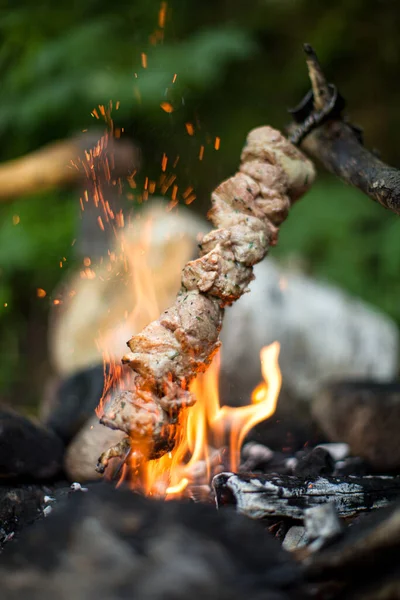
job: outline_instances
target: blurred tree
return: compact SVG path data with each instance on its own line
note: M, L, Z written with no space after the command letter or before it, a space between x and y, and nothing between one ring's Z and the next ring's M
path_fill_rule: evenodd
M386 161L400 165L400 151L398 146L400 81L394 76L400 49L400 7L395 0L336 0L328 4L313 0L215 0L211 2L140 0L127 4L124 0L93 0L57 5L51 0L17 0L0 3L0 137L0 160L10 159L95 124L94 107L114 100L114 122L142 145L144 156L143 176L159 177L163 153L169 157L168 170L180 155L176 169L179 201L189 185L197 195L193 207L204 212L211 188L234 170L248 129L266 122L283 129L287 120L286 107L297 103L309 86L300 45L307 40L314 45L329 77L336 82L348 101L352 119L365 127L367 145L379 147ZM294 252L306 258L309 270L344 287L375 303L400 321L400 310L397 304L400 231L397 218L328 177L294 211L282 234L278 256ZM0 390L13 390L12 383L21 379L17 366L24 373L32 359L24 339L32 321L39 322L42 335L51 291L74 258L71 246L79 213L78 193L55 192L0 208L1 235L0 256ZM42 352L34 358L35 372L45 357L45 343ZM36 296L37 286L50 292L44 299ZM38 387L30 386L27 402L37 394Z

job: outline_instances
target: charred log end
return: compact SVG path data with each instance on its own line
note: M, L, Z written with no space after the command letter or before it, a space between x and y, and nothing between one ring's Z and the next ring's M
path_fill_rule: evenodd
M215 500L217 509L223 508L225 506L237 506L237 501L235 496L231 489L226 485L232 473L222 473L217 475L213 478L212 485L213 491L215 495Z

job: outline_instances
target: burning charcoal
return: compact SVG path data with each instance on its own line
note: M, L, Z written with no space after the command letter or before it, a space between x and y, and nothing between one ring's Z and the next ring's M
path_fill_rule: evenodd
M47 519L42 520L22 533L18 544L8 544L2 556L0 572L2 596L15 600L38 599L53 600L57 593L64 598L95 598L99 600L123 600L127 598L137 598L141 600L204 600L238 600L245 598L280 600L289 600L299 597L294 589L300 578L300 569L291 556L280 548L280 544L256 524L230 511L218 512L212 507L193 503L173 501L165 502L150 500L125 489L116 489L104 484L93 484L88 494L72 494L68 500L58 505Z
M104 372L103 365L99 364L98 366L87 368L77 373L62 381L53 393L51 398L46 406L42 408L42 417L46 425L55 431L67 445L72 439L93 415L96 408L103 393L104 381Z
M322 447L317 447L312 450L307 452L300 456L297 464L293 471L293 475L307 480L311 480L321 476L334 474L334 461L330 453Z
M341 538L319 552L315 553L304 561L305 575L308 581L312 582L314 590L320 591L318 597L324 597L324 590L329 590L329 599L334 600L375 600L379 598L394 600L400 598L400 577L399 564L400 542L400 504L396 503L390 507L377 511L370 515L365 516L346 530Z
M14 412L8 408L0 407L0 476L4 478L29 478L37 480L42 480L52 478L61 471L64 449L63 443L56 434L36 424L27 418Z
M232 473L223 473L212 478L218 508L227 505L235 505L237 511L254 519L261 519L273 516L289 517L293 519L303 519L305 509L323 505L329 502L334 502L339 516L348 517L359 513L386 506L392 501L400 498L400 477L367 477L363 478L353 477L320 477L311 481L299 477L283 475L239 475Z
M325 387L321 393L316 397L313 406L313 414L321 427L332 441L345 442L349 444L352 454L368 461L373 468L382 472L388 471L400 468L400 443L398 433L400 429L400 383L378 383L370 381L348 381L350 382L334 383Z

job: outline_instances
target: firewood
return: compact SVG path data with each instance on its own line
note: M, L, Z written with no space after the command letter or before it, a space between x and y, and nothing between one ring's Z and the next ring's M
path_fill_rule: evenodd
M235 504L238 512L244 514L253 519L261 519L266 517L279 516L302 520L307 509L331 502L335 504L338 517L351 517L359 513L386 506L394 500L400 498L400 477L379 476L353 477L319 477L314 480L307 480L293 476L265 475L241 475L230 473L222 473L214 477L213 482L217 505L220 507L226 504Z
M212 195L212 208L208 216L216 228L204 237L200 246L200 258L186 264L182 272L182 286L174 305L127 343L131 351L123 359L123 363L129 364L133 371L131 390L115 396L105 404L101 422L108 427L123 430L128 434L133 451L151 459L162 456L174 447L182 410L194 404L195 400L188 391L188 384L200 372L204 372L220 346L219 337L224 309L246 292L253 277L253 265L264 258L270 245L276 244L279 226L286 217L291 204L308 189L314 178L314 168L311 162L307 159L277 131L269 127L261 127L250 132L241 157L240 172L221 184ZM99 459L98 470L104 471L110 455L107 451Z

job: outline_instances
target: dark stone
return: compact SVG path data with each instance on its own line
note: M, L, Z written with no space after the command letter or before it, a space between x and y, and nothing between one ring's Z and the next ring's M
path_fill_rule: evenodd
M105 484L93 484L87 493L76 493L53 510L49 517L24 530L17 541L6 545L0 563L2 597L12 600L52 600L61 594L62 598L95 598L99 600L139 599L144 600L236 600L247 598L254 600L287 600L299 597L293 590L299 580L299 569L296 563L261 526L229 510L218 512L211 506L177 501L164 502L147 499L124 489L115 489Z
M318 395L315 399L312 408L314 417L330 440L335 441L346 442L350 447L352 455L361 457L365 460L377 471L384 472L400 469L400 383L379 383L372 381L347 381L327 385Z
M335 462L330 453L323 448L317 447L311 450L298 453L298 462L293 471L293 475L294 475L305 480L315 479L318 477L332 475L335 468Z
M7 478L30 478L36 480L45 480L53 477L61 471L64 451L64 445L58 436L53 432L39 425L7 408L0 407L0 477Z
M104 383L104 372L102 364L81 371L66 379L60 383L51 402L52 406L50 413L45 420L46 425L55 431L66 444L70 442L90 417L92 417L97 406L102 396Z

